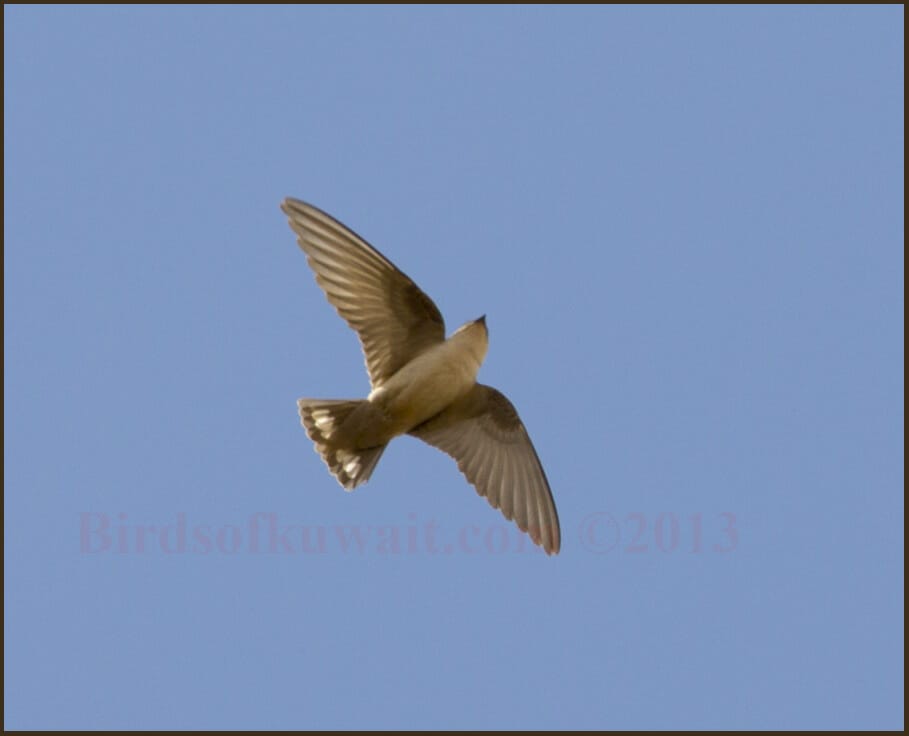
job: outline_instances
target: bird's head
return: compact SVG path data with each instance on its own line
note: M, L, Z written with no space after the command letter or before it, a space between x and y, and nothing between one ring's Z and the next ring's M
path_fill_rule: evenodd
M477 360L479 365L485 358L488 346L488 330L486 324L486 317L484 315L477 319L463 324L452 336L452 339L456 339L460 342L467 344Z

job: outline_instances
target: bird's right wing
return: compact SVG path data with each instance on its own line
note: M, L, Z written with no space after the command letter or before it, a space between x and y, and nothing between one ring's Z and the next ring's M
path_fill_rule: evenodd
M372 246L338 221L313 206L288 197L281 205L298 237L298 242L329 301L359 336L372 386L376 388L422 351L445 340L444 322L436 305L415 283Z
M511 519L550 555L560 550L560 527L551 491L542 466L526 430L511 402L500 391L477 383L470 392L437 415L413 429L410 433L454 458L460 470L493 507L500 509L507 519Z

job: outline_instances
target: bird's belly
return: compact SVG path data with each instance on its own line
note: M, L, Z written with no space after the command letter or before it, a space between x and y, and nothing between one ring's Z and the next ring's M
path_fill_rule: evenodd
M456 350L447 342L422 354L403 367L382 386L371 393L369 400L384 409L395 434L403 434L441 411L473 387L479 366L471 356Z

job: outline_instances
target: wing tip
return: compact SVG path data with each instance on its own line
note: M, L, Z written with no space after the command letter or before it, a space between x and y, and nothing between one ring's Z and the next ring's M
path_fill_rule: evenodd
M533 525L529 525L525 530L519 523L518 526L529 535L534 543L541 547L547 556L554 556L559 554L561 546L561 533L557 522L555 525L547 525L540 527Z
M291 217L295 206L300 201L290 197L285 197L283 201L280 204L280 208L285 215Z

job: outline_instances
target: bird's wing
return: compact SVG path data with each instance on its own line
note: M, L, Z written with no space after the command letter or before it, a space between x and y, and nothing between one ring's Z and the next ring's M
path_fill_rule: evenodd
M460 470L481 495L485 496L492 506L500 509L507 519L511 519L550 555L560 550L560 527L551 491L542 466L523 423L511 402L500 391L477 383L470 392L437 415L415 428L410 433L454 458Z
M288 198L281 205L298 237L298 242L329 301L359 336L372 386L376 388L417 355L446 338L443 319L436 305L417 285L378 251L352 231L324 212L302 201Z

